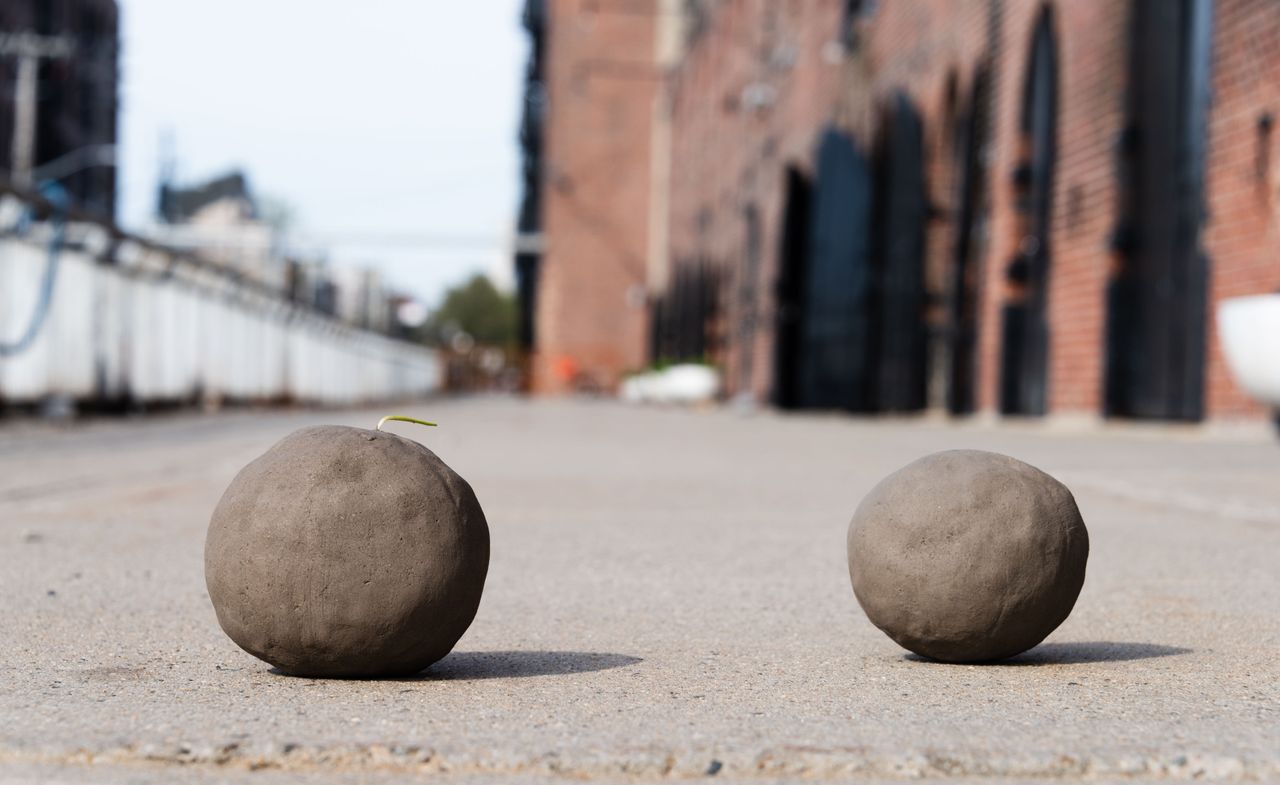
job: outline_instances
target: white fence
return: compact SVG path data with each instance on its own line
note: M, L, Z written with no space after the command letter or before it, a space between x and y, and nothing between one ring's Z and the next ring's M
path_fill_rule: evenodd
M70 224L47 316L29 348L0 359L0 402L33 402L54 394L82 400L178 401L190 400L291 400L308 403L347 404L424 395L440 389L442 371L435 351L347 326L218 270L129 239L114 240L105 228L89 224ZM53 228L39 223L22 233L0 227L0 344L15 342L29 323L38 304ZM104 256L114 244L110 263Z

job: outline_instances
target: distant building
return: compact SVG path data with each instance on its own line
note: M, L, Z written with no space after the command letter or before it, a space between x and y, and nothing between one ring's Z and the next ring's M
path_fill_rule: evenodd
M170 224L198 223L209 224L233 224L257 219L257 206L249 188L247 177L241 172L235 171L200 184L181 189L167 182L161 184L158 202L158 212L161 219Z
M322 313L336 317L337 307L337 291L327 264L323 259L305 259L292 257L287 260L285 293L288 300L294 303L309 306Z
M232 268L248 279L279 290L290 288L290 273L281 248L277 228L262 218L246 177L242 172L233 172L198 185L180 188L166 182L160 186L158 198L158 222L150 232L151 237L166 246L191 253L207 261Z
M107 219L114 219L117 173L111 163L117 138L119 31L117 3L112 0L4 0L0 5L0 35L32 34L42 40L68 39L72 49L67 56L43 57L35 61L35 132L32 164L38 174L43 167L62 184L79 207ZM17 163L13 158L20 56L0 53L0 166L9 180Z
M569 389L546 370L571 369L607 383L630 365L657 360L707 359L722 369L729 392L786 407L908 412L1076 414L1183 421L1264 415L1230 377L1212 316L1222 299L1280 289L1280 164L1273 125L1280 108L1280 4L1233 0L686 0L676 3L549 0L541 56L547 76L541 185L544 244L534 316L543 391ZM674 27L682 45L670 66L663 65L661 39Z
M150 240L231 269L251 281L279 292L284 298L334 316L350 325L387 334L396 329L391 295L377 270L367 266L330 266L321 255L307 260L288 253L282 228L266 217L243 172L232 172L194 186L177 187L165 182L159 189L158 221L149 232Z
M391 332L395 325L393 310L393 300L378 271L371 267L340 267L334 271L336 287L336 316L349 324L384 333Z

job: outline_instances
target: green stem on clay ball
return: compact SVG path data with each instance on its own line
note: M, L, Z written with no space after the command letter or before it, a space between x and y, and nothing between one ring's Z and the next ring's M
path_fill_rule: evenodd
M398 415L389 415L381 418L375 429L382 432L383 425L389 421L395 421L411 423L426 426L437 427L437 423Z

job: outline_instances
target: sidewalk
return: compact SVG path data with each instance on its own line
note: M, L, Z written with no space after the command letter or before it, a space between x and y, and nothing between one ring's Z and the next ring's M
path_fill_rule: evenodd
M319 681L278 676L234 646L218 629L202 585L202 544L210 510L237 469L291 429L323 420L372 427L383 412L239 414L98 423L73 430L27 426L0 432L0 725L0 782L393 782L431 771L462 781L700 777L736 780L945 778L1280 779L1280 442L1111 428L1071 430L854 419L846 417L629 409L607 402L442 401L404 413L440 421L440 429L400 431L425 442L472 483L490 521L494 553L480 614L454 654L418 678L395 681ZM882 476L924 453L958 446L997 450L1036 464L1072 486L1090 531L1092 551L1086 585L1072 616L1044 645L1003 666L955 666L916 661L868 623L855 603L845 567L844 530L858 501Z

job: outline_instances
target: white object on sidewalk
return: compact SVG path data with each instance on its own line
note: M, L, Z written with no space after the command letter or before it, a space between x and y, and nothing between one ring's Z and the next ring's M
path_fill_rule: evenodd
M1280 293L1227 299L1220 303L1217 310L1217 320L1223 348L1228 365L1237 383L1251 396L1262 403L1280 408Z
M620 398L627 403L651 403L694 404L712 401L719 392L719 376L715 369L704 365L681 364L659 371L652 371L636 375L624 380L620 388Z

